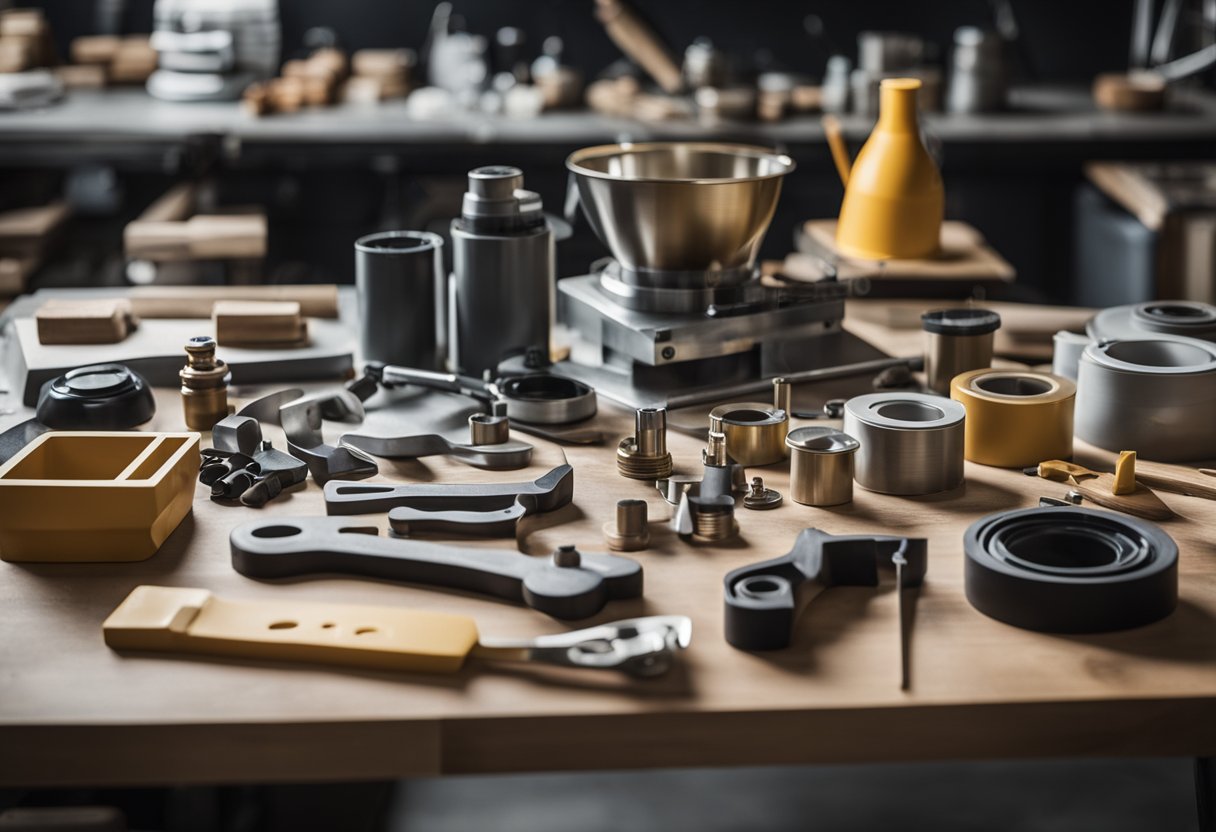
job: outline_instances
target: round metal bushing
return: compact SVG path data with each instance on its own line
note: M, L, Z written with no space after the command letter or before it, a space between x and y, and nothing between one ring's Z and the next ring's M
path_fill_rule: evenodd
M964 404L967 412L965 427L965 459L985 465L1012 468L1024 468L1046 460L1071 458L1073 450L1073 422L1076 385L1069 379L1042 372L982 369L961 373L952 380L951 393L953 399Z
M545 425L562 424L583 420L595 415L597 408L596 395L594 389L580 381L547 373L536 373L503 379L498 384L501 397L508 402L508 416L519 423Z
M1168 534L1149 521L1089 508L1056 507L1023 509L992 514L974 523L964 535L966 596L972 605L983 614L1017 627L1052 633L1095 633L1143 626L1170 615L1176 607L1178 584L1177 566L1178 548Z
M603 528L606 541L610 549L621 551L633 551L643 549L649 544L648 509L646 501L636 499L626 499L618 502L616 508L616 519L605 524Z
M1154 338L1098 343L1086 348L1079 362L1074 420L1076 437L1107 450L1135 450L1141 458L1166 462L1201 460L1216 456L1216 424L1211 416L1216 410L1216 344L1204 340L1158 335Z
M1216 306L1202 302L1171 300L1162 300L1110 308L1099 311L1087 324L1087 332L1095 341L1151 338L1156 335L1164 335L1188 337L1216 342Z
M791 498L797 503L813 506L827 506L843 504L852 501L854 473L854 458L861 444L854 438L831 427L803 427L790 432L786 440L791 456Z
M726 452L731 459L746 467L772 465L785 459L785 437L788 430L789 418L787 411L771 405L752 402L721 405L710 412L710 431L722 431L726 439Z
M474 414L469 416L468 422L470 430L470 445L494 445L509 442L509 419L505 416L486 414Z
M862 487L875 492L906 496L936 493L958 487L964 480L964 427L966 410L961 403L933 395L893 391L863 395L850 399L845 406L843 427L846 434L856 439L860 445L855 457L855 481Z

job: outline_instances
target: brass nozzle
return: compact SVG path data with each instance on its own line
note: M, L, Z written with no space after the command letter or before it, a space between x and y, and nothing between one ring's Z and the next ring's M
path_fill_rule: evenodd
M645 548L649 543L648 512L647 503L639 499L625 499L618 502L616 508L616 520L605 524L604 529L605 538L610 548L616 550L631 551Z
M210 431L218 421L228 416L227 389L230 376L226 363L215 357L216 341L210 336L197 336L188 340L185 345L187 363L179 373L184 416L187 427L192 430Z
M635 415L635 435L622 440L618 449L618 469L622 476L635 479L659 480L669 476L672 470L672 460L666 445L666 408L639 408Z

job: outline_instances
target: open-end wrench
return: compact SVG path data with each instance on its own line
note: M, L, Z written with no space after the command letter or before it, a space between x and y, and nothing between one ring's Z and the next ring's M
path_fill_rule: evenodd
M327 514L342 515L384 512L402 506L429 511L457 511L490 512L509 509L521 495L533 496L536 500L536 511L547 512L569 504L573 499L574 473L570 464L561 464L533 482L452 484L442 483L387 484L352 482L336 480L326 483L324 490Z
M338 517L266 518L240 526L229 535L233 567L242 574L253 578L269 579L338 573L461 589L519 602L559 619L581 619L598 613L608 601L642 596L642 570L636 561L609 554L582 554L572 546L562 546L548 558L531 557L511 551L469 548L379 536L376 526L362 526Z

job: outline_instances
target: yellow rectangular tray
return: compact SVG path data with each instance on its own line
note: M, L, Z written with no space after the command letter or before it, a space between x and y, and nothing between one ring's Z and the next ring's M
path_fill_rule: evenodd
M8 561L61 562L136 561L150 558L191 509L200 458L198 433L98 432L52 432L41 435L0 468L0 559Z

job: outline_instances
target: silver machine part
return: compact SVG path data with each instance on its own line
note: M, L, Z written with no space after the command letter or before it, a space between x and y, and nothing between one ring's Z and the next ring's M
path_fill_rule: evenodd
M390 231L360 237L355 243L355 279L359 297L360 347L362 359L431 370L440 369L444 362L444 347L442 239L438 234L422 231Z
M613 255L593 268L591 273L558 281L558 316L575 336L570 358L554 370L592 385L600 394L630 407L663 404L674 396L821 368L860 364L886 356L842 330L845 288L833 282L811 284L760 278L754 262L779 198L782 177L795 169L790 158L761 147L705 142L675 142L592 147L575 152L567 160L574 194L589 225Z
M845 406L843 431L861 443L855 459L855 478L858 485L870 491L903 496L930 494L957 488L964 480L964 435L965 407L957 401L927 394L904 392L871 393L850 399Z
M990 112L1004 109L1007 89L1007 77L1004 58L1004 41L997 33L970 26L955 29L948 93L946 99L946 108L949 113L970 114Z
M1163 300L1108 308L1100 311L1087 323L1087 334L1095 341L1149 338L1160 335L1187 337L1216 342L1216 306L1200 302Z
M1086 442L1108 450L1135 450L1141 458L1165 462L1181 462L1216 457L1216 369L1216 344L1196 339L1162 336L1151 338L1097 343L1087 347L1079 360L1075 409L1075 435Z
M851 502L855 472L854 458L861 445L855 438L829 427L803 427L790 432L786 439L791 461L790 478L791 497L796 503L812 506L830 506Z
M555 249L553 233L543 215L540 196L522 189L523 177L518 167L492 166L471 170L460 217L451 226L453 268L449 284L449 332L452 367L474 377L495 369L506 358L539 349L547 361L554 309Z

